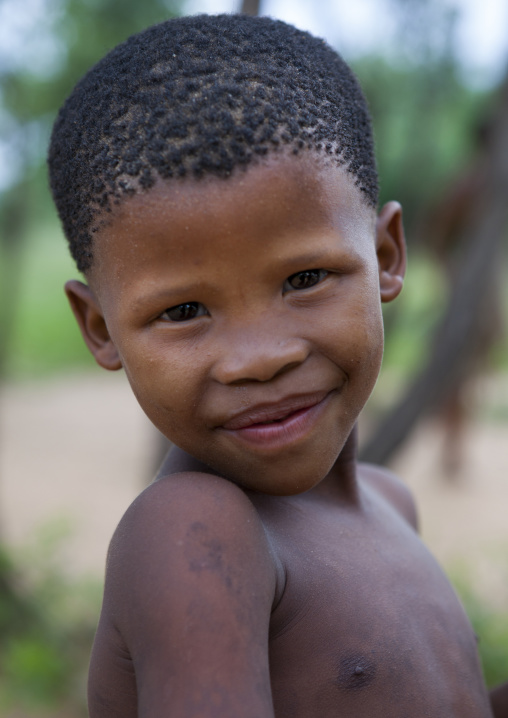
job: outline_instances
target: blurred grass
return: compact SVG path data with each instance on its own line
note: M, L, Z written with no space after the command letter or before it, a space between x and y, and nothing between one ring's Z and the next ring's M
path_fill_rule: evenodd
M25 241L23 252L19 297L13 309L16 313L7 364L8 376L16 379L44 375L78 367L91 368L94 363L85 346L63 291L63 284L67 279L80 277L69 254L59 225L55 221L43 223L38 229L33 228Z
M508 607L500 600L498 595L488 596L485 591L485 587L479 584L465 564L452 566L449 572L450 578L462 602L478 638L478 647L486 685L490 688L508 681ZM506 550L502 553L506 555Z
M26 616L21 625L3 628L0 646L0 715L28 718L54 718L56 714L72 718L86 717L86 675L91 646L99 613L102 587L99 581L85 577L74 577L64 567L64 550L70 531L69 524L63 520L55 520L43 527L33 535L31 541L19 550L10 550L5 559L14 567L18 593L26 608Z

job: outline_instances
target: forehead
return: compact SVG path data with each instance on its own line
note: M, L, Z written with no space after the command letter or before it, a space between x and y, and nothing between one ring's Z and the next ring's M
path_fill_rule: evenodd
M89 274L92 283L101 284L112 281L111 271L118 277L131 262L142 263L154 252L167 256L168 261L199 252L207 255L208 261L221 261L235 253L235 249L241 245L240 252L249 244L259 248L268 240L272 243L288 239L301 245L312 232L328 230L338 232L343 240L356 244L359 252L367 234L370 239L374 229L375 211L366 204L350 173L314 153L303 155L274 155L244 170L238 170L227 180L209 176L199 180L192 179L160 181L150 190L134 195L115 208L107 223L96 235L94 246L94 264Z

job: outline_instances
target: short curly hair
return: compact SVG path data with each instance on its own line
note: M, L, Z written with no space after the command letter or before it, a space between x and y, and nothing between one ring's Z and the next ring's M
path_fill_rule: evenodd
M295 154L310 149L327 155L350 172L369 206L377 206L378 185L370 119L365 99L351 68L324 41L283 22L264 17L241 15L197 15L168 20L130 37L106 55L78 83L60 111L53 127L48 159L51 189L72 254L80 271L86 272L92 265L92 238L114 206L131 194L149 189L158 178L201 177L208 174L227 179L237 167L245 167L257 158L286 148Z

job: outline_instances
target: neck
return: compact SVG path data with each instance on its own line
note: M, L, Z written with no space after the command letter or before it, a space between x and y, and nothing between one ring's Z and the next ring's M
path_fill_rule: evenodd
M346 499L352 503L357 503L359 500L359 493L357 479L357 455L358 433L357 425L355 424L332 468L328 474L312 491L317 494L329 497L334 496L342 500Z
M155 481L165 476L172 474L189 471L207 473L215 473L212 469L178 447L174 444L166 455L156 475Z
M329 497L335 496L356 503L359 499L357 479L357 426L356 423L328 475L310 492ZM157 474L156 479L175 473L190 471L215 474L215 471L178 447L174 445L166 456Z

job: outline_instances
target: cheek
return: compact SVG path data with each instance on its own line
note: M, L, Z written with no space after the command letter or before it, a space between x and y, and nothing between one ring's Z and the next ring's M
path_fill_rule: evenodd
M195 416L199 398L203 393L203 370L193 352L182 353L171 347L164 346L155 348L151 346L133 354L126 350L122 356L123 366L132 389L141 407L151 421L166 435L171 431L173 426L180 426L189 428L187 419L190 415Z
M348 301L343 301L328 311L328 316L324 318L328 329L328 345L327 349L344 371L351 375L359 369L369 375L373 372L376 377L379 370L383 351L383 328L381 308L378 287L365 282L361 289L348 297Z
M373 306L362 316L362 321L358 321L356 325L356 350L353 355L356 361L359 370L358 377L365 385L366 390L368 391L366 399L372 390L377 379L381 366L384 344L382 316L380 307Z

